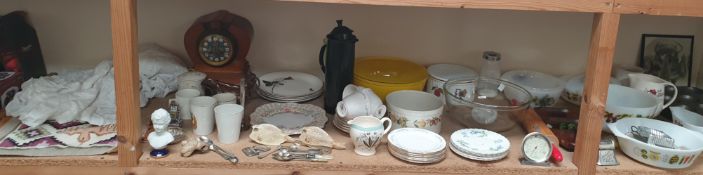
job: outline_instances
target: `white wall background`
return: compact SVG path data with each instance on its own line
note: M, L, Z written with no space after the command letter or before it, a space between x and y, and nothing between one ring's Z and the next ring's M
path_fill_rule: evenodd
M503 53L503 69L532 69L559 75L584 72L592 23L592 14L580 13L539 12L374 6L299 3L256 0L140 0L138 4L139 36L140 42L155 42L185 58L183 34L197 17L219 9L225 9L245 17L252 21L256 32L249 58L255 72L261 73L282 70L294 70L319 73L317 55L324 36L335 26L334 19L345 19L345 24L354 29L360 40L357 44L357 56L388 55L403 57L422 64L441 63L456 63L479 69L481 52L485 50L495 50ZM111 55L109 0L15 0L16 7L29 10L32 21L38 31L48 69L52 71L80 68L89 68ZM637 15L625 15L622 20L615 58L617 64L636 65L641 33L696 35L694 72L697 76L703 49L703 18L641 16Z

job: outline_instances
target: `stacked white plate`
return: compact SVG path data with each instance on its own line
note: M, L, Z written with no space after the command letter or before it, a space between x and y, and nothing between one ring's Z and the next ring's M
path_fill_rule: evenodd
M502 159L508 155L510 147L510 143L507 138L495 132L482 129L461 129L451 134L449 148L458 155L469 159L481 161L493 161Z
M299 72L273 72L264 75L258 78L258 88L256 88L257 94L264 99L275 102L290 103L309 101L318 97L323 93L323 82L316 76L310 74Z
M443 137L429 130L416 128L400 128L392 131L388 136L388 149L391 155L399 159L413 163L436 163L446 158L446 142Z
M350 125L346 122L351 119L349 119L340 117L340 116L335 114L335 115L332 122L335 127L344 132L349 133L350 127Z

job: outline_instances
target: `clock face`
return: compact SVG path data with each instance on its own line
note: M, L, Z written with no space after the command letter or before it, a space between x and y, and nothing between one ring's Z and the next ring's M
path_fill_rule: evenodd
M198 48L200 55L201 59L207 64L213 66L222 66L230 62L234 57L234 50L236 49L233 43L229 38L219 34L211 34L202 38L200 42Z
M551 155L552 149L551 145L548 140L543 134L534 133L526 136L523 141L522 150L525 158L532 161L537 162L546 162Z

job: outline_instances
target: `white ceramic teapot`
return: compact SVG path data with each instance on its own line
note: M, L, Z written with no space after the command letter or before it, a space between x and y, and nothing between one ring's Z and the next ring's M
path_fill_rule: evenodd
M383 117L386 112L386 107L381 100L371 89L350 84L345 87L343 91L343 97L342 101L338 102L336 109L337 115L344 118L348 117L351 118L359 116L373 116L379 118Z
M635 88L633 89L641 90L656 97L657 101L658 101L659 105L655 112L655 116L659 115L662 110L670 106L675 100L678 94L678 90L676 86L672 83L655 76L647 74L639 73L632 73L628 75L630 82L630 87ZM665 90L666 86L672 86L674 90L674 93L671 99L666 103L664 98L665 94Z

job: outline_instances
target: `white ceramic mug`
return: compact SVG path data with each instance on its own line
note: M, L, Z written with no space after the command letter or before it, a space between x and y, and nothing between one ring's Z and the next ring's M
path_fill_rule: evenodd
M181 89L176 92L176 102L178 106L179 110L179 117L184 120L190 120L192 115L191 112L190 108L191 108L190 104L190 100L195 97L200 96L200 91L195 89Z
M217 101L217 105L228 104L236 104L236 95L233 93L220 93L213 96Z
M441 116L443 109L443 104L440 98L426 92L411 90L400 90L389 94L386 99L390 113L390 116L393 122L393 129L402 128L420 128L429 130L438 134L441 130Z
M190 71L182 74L177 77L178 85L178 89L195 89L199 90L201 95L205 94L204 90L201 84L204 79L206 78L206 74L205 74L201 72L194 71Z
M392 124L391 120L388 118L382 118L380 119L373 116L360 116L346 122L350 125L350 135L352 139L355 149L354 150L358 155L367 156L373 156L376 152L376 148L382 140L383 136L389 132L391 128ZM386 127L384 129L384 123L388 123Z
M386 106L382 102L378 96L374 94L372 90L370 89L350 84L346 86L343 94L344 98L337 104L336 111L338 116L352 118L358 116L362 116L369 115L374 116L380 118L384 116L386 112Z
M191 107L191 112L193 116L193 121L194 134L198 136L206 136L213 132L214 126L214 108L216 103L216 99L212 97L206 96L199 96L191 99L190 103Z
M216 125L217 127L217 133L219 141L224 144L229 144L237 142L239 138L241 128L241 124L243 117L244 107L240 105L234 104L221 104L214 108Z

